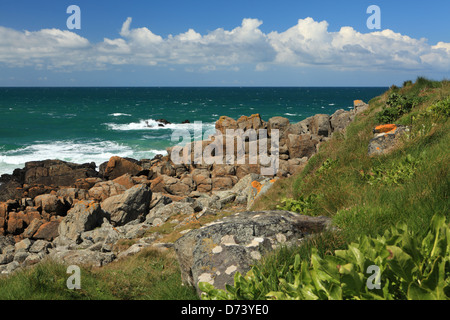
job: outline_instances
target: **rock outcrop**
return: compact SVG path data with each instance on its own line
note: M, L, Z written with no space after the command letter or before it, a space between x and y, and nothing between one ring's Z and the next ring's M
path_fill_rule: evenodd
M131 188L124 193L120 195L113 196L108 198L102 202L101 207L104 212L108 214L110 220L114 226L119 226L127 224L127 223L140 218L144 219L148 213L151 199L152 193L149 187L145 185L138 185Z
M399 125L393 124L387 124L378 126L373 130L374 134L374 138L370 140L368 148L368 155L370 156L386 154L392 150L398 145L401 140L401 137L406 133L410 131L410 127L406 126Z
M249 270L251 265L260 259L266 253L281 245L295 244L313 233L322 231L330 227L330 219L323 217L314 217L304 216L285 211L263 211L259 212L242 212L215 222L188 233L176 241L174 246L180 265L183 282L198 288L198 282L208 282L220 289L224 289L226 284L233 285L233 277L236 272L244 274Z
M97 173L95 163L75 164L57 160L27 162L24 168L15 170L12 175L0 176L0 273L9 274L18 268L36 263L49 256L66 263L85 263L101 266L117 258L134 254L151 244L164 249L173 245L156 243L159 236L145 237L149 229L168 223L183 226L204 216L211 216L222 210L236 206L244 210L250 210L255 200L267 192L277 179L295 174L334 132L343 132L357 114L367 109L368 105L356 100L352 110L338 110L331 116L319 114L294 124L284 117L274 117L264 121L259 114L241 117L237 120L224 116L216 122L216 135L205 141L189 143L186 147L191 153L191 160L200 155L208 154L221 161L209 163L204 161L179 163L172 162L173 148L168 148L168 155L139 160L115 157L100 165ZM178 241L176 247L181 261L185 281L196 285L200 280L213 281L221 286L237 271L245 272L249 265L268 250L281 243L295 242L305 237L314 228L322 228L326 219L301 217L287 212L246 212L200 229L191 231ZM120 239L141 239L126 252L120 253L114 248ZM395 131L378 133L372 149L378 150L375 143L382 144L381 137L387 141L391 135L406 131L397 125ZM252 159L252 151L263 151L276 162L267 162L260 158ZM233 153L227 155L216 152L221 148L225 151L228 143L234 147ZM253 132L262 129L267 130L267 137L252 136ZM265 173L271 166L278 167L271 173ZM238 149L238 138L242 139L242 149ZM240 130L232 136L227 130Z

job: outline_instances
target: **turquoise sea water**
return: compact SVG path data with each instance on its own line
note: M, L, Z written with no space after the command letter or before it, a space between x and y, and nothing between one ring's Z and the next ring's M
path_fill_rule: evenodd
M318 113L332 114L338 109L352 108L354 99L360 99L367 102L372 98L384 92L387 88L319 88L312 88L0 88L0 174L11 173L14 169L23 167L25 162L38 160L57 159L78 163L93 162L99 165L114 155L138 159L153 158L157 153L165 154L165 148L174 144L170 139L174 129L185 128L193 131L193 124L180 124L186 120L203 122L203 129L211 129L220 116L226 115L236 119L243 115L260 114L265 121L274 116L284 116L292 122L297 122ZM157 119L165 119L174 124L162 128L158 126Z

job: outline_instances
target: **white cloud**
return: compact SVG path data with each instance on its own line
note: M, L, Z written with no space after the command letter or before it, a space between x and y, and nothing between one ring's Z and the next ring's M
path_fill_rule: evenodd
M73 65L80 62L76 57L78 52L83 52L91 46L88 40L72 32L63 30L53 29L43 29L39 31L32 32L26 31L22 32L0 26L0 61L11 66L42 65L46 65L50 67L57 67L67 65Z
M280 65L287 66L323 66L336 69L379 70L450 70L450 43L439 42L435 45L428 44L426 39L415 39L390 30L362 33L345 26L336 32L330 32L326 21L317 22L312 18L299 19L296 25L282 32L275 31L267 34L261 31L262 20L254 19L243 19L242 24L231 30L217 29L202 35L191 28L182 33L164 38L145 27L132 29L132 18L128 18L123 24L118 38L114 39L105 38L102 42L93 43L71 31L52 29L45 29L33 32L14 30L0 26L0 63L9 66L33 66L37 68L61 69L65 68L83 70L106 68L111 65L162 65L166 66L183 65L186 70L196 70L196 72L212 72L216 70L239 70L239 65L250 64L256 71L264 71Z
M358 68L381 69L417 69L433 67L441 67L450 61L450 55L436 52L447 44L430 47L424 38L419 40L388 30L379 31L363 34L350 27L343 27L337 32L329 32L327 21L317 22L310 18L299 20L297 25L281 33L274 32L269 35L270 41L277 52L276 62L281 64L296 65L324 65L336 68L344 68L353 69Z

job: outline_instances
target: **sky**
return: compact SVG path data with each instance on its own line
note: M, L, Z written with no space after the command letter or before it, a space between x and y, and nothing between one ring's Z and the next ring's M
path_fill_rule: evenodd
M0 5L0 86L381 86L385 87L422 76L437 80L450 78L450 0L409 1L361 0L326 1L280 0L275 1L259 0L144 0L115 1L111 0L1 0ZM73 4L80 8L79 17L66 10ZM80 29L71 29L67 21L79 23ZM379 8L379 15L367 9L374 4ZM372 22L379 22L379 29L369 28Z

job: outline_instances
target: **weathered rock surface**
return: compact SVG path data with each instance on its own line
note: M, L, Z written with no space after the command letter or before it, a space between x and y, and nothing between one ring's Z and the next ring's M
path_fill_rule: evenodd
M152 192L147 185L138 185L127 190L124 194L110 197L101 203L101 207L105 212L109 214L109 217L114 226L120 226L141 217L144 218L148 213L152 195Z
M103 181L96 184L91 188L90 188L88 192L89 198L98 201L102 201L112 196L123 194L127 189L125 186L114 181Z
M112 157L108 162L102 169L100 173L106 178L110 180L113 180L120 177L125 174L135 175L143 170L142 166L135 162L130 159L118 157Z
M262 211L260 212L242 212L207 225L199 229L190 231L175 242L174 246L180 264L183 281L198 288L198 283L202 281L208 282L219 288L224 289L226 284L233 284L233 279L235 272L246 273L254 262L258 260L267 252L282 244L296 243L313 233L322 231L330 227L330 219L323 217L314 217L304 216L284 211Z
M106 252L92 251L88 249L82 250L52 250L49 255L49 258L59 262L69 265L85 266L83 265L100 267L105 265L111 262L116 258L115 254L110 252Z
M76 180L88 177L96 177L98 174L95 169L96 167L95 163L83 164L79 165L58 160L46 160L44 161L39 161L29 162L25 164L24 173L24 183L29 184L37 184L63 186L70 186L74 184Z
M82 232L88 231L93 229L101 225L105 216L105 214L100 205L100 204L93 201L83 201L78 203L70 210L65 218L61 222L58 229L60 237L69 239L73 241L78 241Z
M398 144L401 140L401 137L406 133L410 131L410 128L407 126L403 126L392 124L387 125L382 125L375 128L374 131L375 136L370 140L368 148L368 155L371 156L385 154L394 149Z

